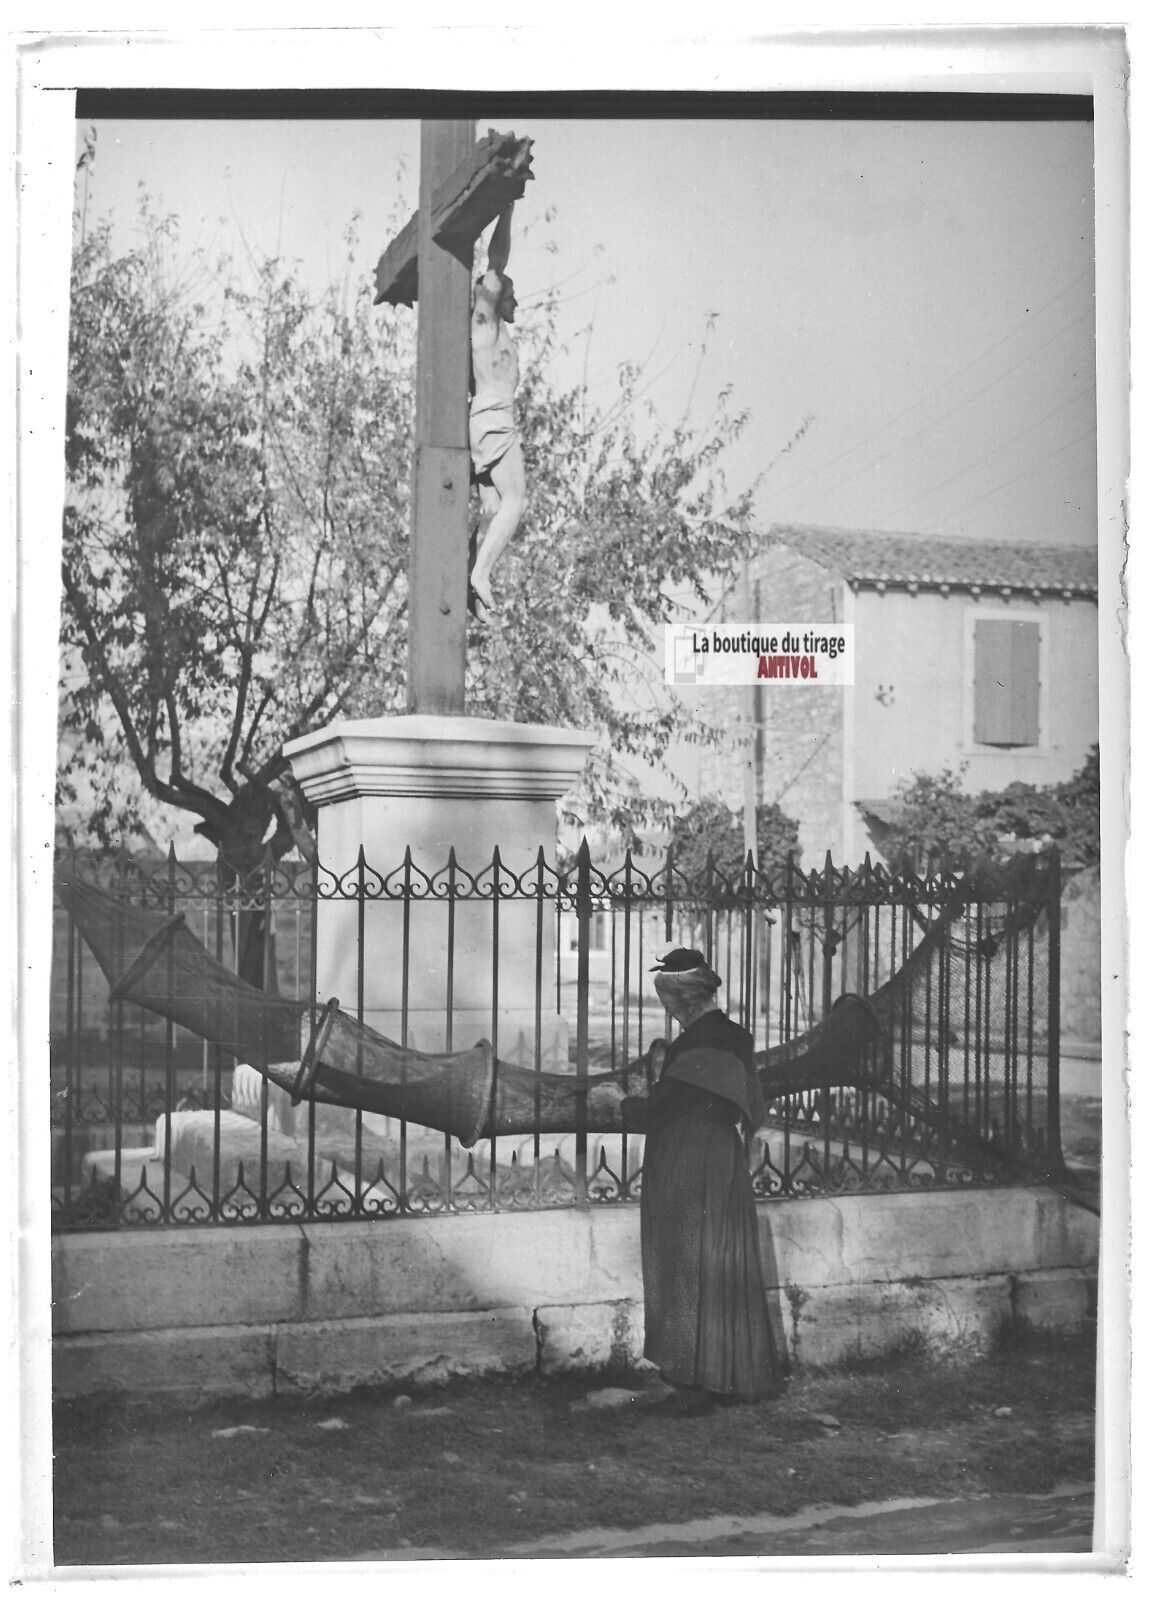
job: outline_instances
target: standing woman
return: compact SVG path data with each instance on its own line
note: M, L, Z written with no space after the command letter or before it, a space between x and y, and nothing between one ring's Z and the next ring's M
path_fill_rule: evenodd
M757 1237L758 1222L741 1129L753 1130L764 1118L764 1104L755 1066L752 1037L720 1010L714 995L722 983L698 950L675 949L659 961L654 982L660 1001L682 1030L665 1051L661 1072L648 1097L625 1102L625 1125L646 1134L641 1193L641 1234L645 1308L645 1354L678 1391L668 1402L672 1409L687 1412L707 1410L716 1400L757 1400L780 1390L782 1373L769 1326Z

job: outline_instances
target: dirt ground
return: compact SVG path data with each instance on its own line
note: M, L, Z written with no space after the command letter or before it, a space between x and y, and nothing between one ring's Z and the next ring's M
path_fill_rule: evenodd
M217 1402L193 1408L109 1400L61 1403L55 1413L55 1559L58 1566L504 1556L513 1553L611 1554L578 1532L695 1525L702 1519L740 1519L743 1554L783 1552L775 1522L811 1507L848 1507L929 1498L1011 1502L1094 1481L1094 1348L1089 1338L1035 1337L978 1358L940 1361L913 1354L792 1379L779 1401L675 1418L648 1407L652 1386L634 1377L467 1381L409 1395L364 1390L336 1397ZM1081 1491L1073 1527L1051 1514L1031 1547L1022 1523L1010 1548L1083 1550L1088 1516ZM866 1556L870 1524L841 1512L848 1552Z

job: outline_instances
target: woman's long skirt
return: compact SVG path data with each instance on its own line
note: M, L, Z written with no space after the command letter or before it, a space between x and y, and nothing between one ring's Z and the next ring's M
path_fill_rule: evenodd
M781 1371L767 1317L753 1193L743 1145L735 1126L682 1116L646 1136L641 1197L641 1235L645 1304L645 1354L670 1382L724 1395L761 1397L778 1391Z

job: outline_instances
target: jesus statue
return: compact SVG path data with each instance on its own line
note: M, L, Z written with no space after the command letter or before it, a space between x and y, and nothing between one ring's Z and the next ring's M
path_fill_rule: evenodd
M515 287L505 271L509 255L512 206L508 205L495 224L488 247L486 272L475 282L472 299L471 330L472 385L469 426L470 449L480 498L481 538L469 582L469 608L483 621L495 610L490 578L496 562L516 531L526 508L525 464L519 432L514 420L513 401L519 378L518 350L507 329L516 312Z

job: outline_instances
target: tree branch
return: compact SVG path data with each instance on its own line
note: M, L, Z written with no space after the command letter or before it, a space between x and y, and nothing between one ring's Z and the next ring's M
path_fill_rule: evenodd
M111 702L118 718L130 754L146 790L153 798L211 820L221 812L220 802L215 797L182 779L174 783L167 783L159 777L152 757L145 748L136 729L128 698L113 669L82 590L66 562L62 566L62 578L65 594L87 642L90 653L95 659L101 687Z

